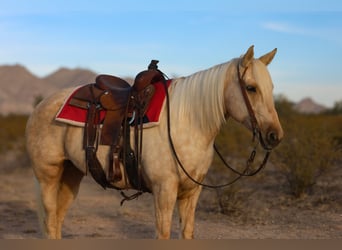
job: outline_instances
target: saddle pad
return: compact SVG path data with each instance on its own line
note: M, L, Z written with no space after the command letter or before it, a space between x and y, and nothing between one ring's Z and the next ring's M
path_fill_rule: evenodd
M73 96L77 93L78 89L82 87L83 86L77 86L66 99L65 101L59 110L55 118L55 120L61 122L72 125L84 127L86 119L87 119L87 109L84 109L70 105L69 103ZM105 109L100 112L100 118L102 122L104 118L106 113Z
M84 127L87 117L87 109L82 108L73 106L69 104L69 102L73 96L81 86L79 86L68 96L58 112L54 120L76 126ZM163 84L162 82L154 83L155 88L155 92L152 98L151 98L149 106L143 119L144 127L150 127L159 124L159 117L164 104L166 95ZM103 109L100 113L100 120L103 121L107 112ZM167 86L169 87L171 83L171 80L167 80Z

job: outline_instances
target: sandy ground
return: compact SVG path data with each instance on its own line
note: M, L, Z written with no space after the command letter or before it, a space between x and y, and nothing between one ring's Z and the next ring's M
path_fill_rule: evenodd
M195 232L195 238L200 239L342 239L342 206L341 195L342 171L335 172L333 178L329 177L322 181L316 195L296 200L285 194L277 185L278 177L268 174L271 170L266 171L261 176L246 181L251 183L249 189L254 191L242 193L239 198L244 200L239 206L239 211L229 216L218 212L217 206L214 200L215 192L206 189L202 193L196 215ZM99 186L89 176L84 178L77 200L73 204L65 220L62 237L75 239L94 238L127 239L149 239L154 238L154 224L152 196L148 194L144 194L136 200L130 201L120 206L121 197L119 192L115 190L104 190ZM0 169L0 239L30 239L41 238L36 212L35 191L35 183L33 179L33 174L30 168L19 166L14 168L8 165ZM172 238L178 238L178 225L177 212L175 212L172 229ZM263 183L261 187L255 188L256 183Z

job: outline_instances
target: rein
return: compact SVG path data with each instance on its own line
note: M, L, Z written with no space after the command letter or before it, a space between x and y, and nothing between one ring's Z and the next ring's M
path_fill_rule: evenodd
M215 144L214 145L214 149L217 154L225 166L238 176L229 182L224 184L216 185L211 185L200 182L194 179L186 170L179 158L175 148L171 134L170 111L170 103L169 94L166 82L168 78L165 74L161 72L164 76L163 84L166 95L167 119L167 123L168 137L171 149L174 156L177 162L186 176L193 182L198 185L208 188L219 189L231 185L243 177L254 176L262 170L266 164L269 158L271 151L268 149L263 160L259 167L255 170L251 172L251 165L254 161L256 153L256 145L250 155L246 163L245 169L241 173L232 167L227 163ZM239 83L241 90L249 115L251 123L253 133L253 137L252 141L254 142L257 136L262 145L264 148L264 144L253 109L249 100L246 89L246 84L243 78L248 68L248 67L245 68L242 75L240 77L240 64L237 69L238 73Z

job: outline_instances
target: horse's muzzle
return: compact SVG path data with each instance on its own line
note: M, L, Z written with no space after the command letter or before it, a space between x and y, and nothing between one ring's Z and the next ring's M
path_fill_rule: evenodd
M272 149L278 145L281 141L283 137L283 133L282 129L278 130L274 129L269 129L266 134L265 136L264 145L263 146L268 149Z

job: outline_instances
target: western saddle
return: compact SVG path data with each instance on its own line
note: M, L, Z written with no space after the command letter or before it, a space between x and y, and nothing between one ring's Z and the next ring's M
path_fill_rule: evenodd
M154 83L162 81L165 81L164 74L158 69L157 60L152 60L147 70L140 72L136 77L132 86L123 79L109 75L100 75L96 77L95 83L86 85L80 88L68 104L87 109L87 119L84 130L83 147L85 151L87 168L97 183L101 185L104 189L108 187L118 189L110 183L122 180L122 175L120 167L120 161L124 164L128 179L133 188L144 192L149 191L146 186L142 178L140 169L142 142L142 120L151 98L154 94ZM106 174L96 155L98 144L110 146L108 175ZM130 127L134 126L134 151L130 143ZM103 121L100 120L100 110L106 110L106 114Z

